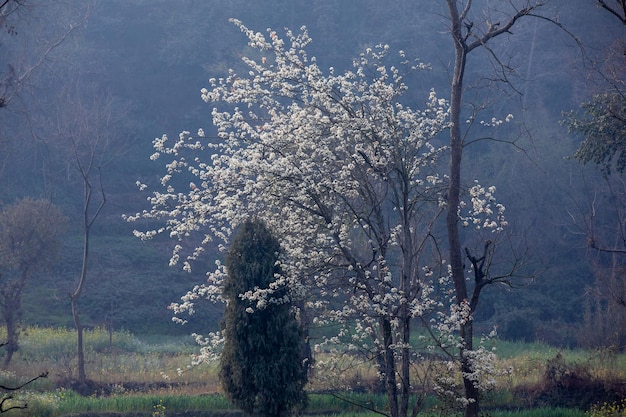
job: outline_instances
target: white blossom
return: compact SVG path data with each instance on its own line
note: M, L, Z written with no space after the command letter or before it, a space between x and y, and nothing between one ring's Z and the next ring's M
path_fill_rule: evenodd
M154 140L153 160L166 160L164 175L148 199L151 209L125 217L130 221L142 219L159 223L159 227L134 233L145 240L166 232L176 242L169 262L193 273L193 263L210 245L226 250L232 232L250 216L260 218L279 239L282 247L279 262L281 272L272 288L257 288L239 296L250 301L249 315L271 303L298 301L312 311L313 323L337 325L338 334L324 338L317 349L335 350L339 344L349 351L391 351L402 356L413 347L403 342L403 324L417 318L430 322L440 336L439 345L453 346L460 323L471 319L465 305L440 310L452 300L435 293L449 285L449 264L435 256L438 251L433 239L434 226L445 208L445 176L440 176L440 157L447 149L438 143L438 135L449 127L447 102L431 90L421 106L412 107L404 98L407 88L404 79L426 65L386 65L389 46L383 44L366 50L354 63L352 70L338 75L332 68L325 73L305 51L311 41L305 28L298 33L287 31L285 40L276 31L254 32L237 20L233 21L248 38L249 46L261 54L259 59L242 58L249 70L241 75L231 70L224 78L209 78L209 86L201 90L201 99L212 106L213 135L200 128L195 136L184 130L173 142L165 135ZM498 230L505 226L504 207L494 201L495 188L475 184L469 190L463 224ZM198 299L222 302L221 291L227 272L225 266L217 261L215 270L206 272L206 280L169 307L179 322L186 322L180 316L193 313ZM195 337L202 349L195 361L214 360L221 337L219 333ZM338 369L339 363L319 359L316 368ZM382 321L390 324L393 333L391 342L383 338ZM289 288L287 297L275 298L276 288Z

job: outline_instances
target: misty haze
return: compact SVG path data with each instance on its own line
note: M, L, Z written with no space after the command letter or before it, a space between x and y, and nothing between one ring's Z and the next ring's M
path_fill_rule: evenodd
M345 416L623 416L626 409L626 6L622 0L386 0L202 0L0 0L0 413L9 416L283 416L311 414Z

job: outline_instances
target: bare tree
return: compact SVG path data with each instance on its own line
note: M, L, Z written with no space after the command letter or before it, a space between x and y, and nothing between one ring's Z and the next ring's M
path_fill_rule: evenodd
M473 14L474 1L470 0L446 0L450 25L450 32L454 49L454 58L450 98L450 164L449 185L446 222L448 235L450 264L457 303L461 304L470 301L471 314L476 310L482 288L486 285L500 280L486 277L484 260L492 248L490 244L485 243L484 254L477 258L469 252L465 253L474 267L476 285L471 295L465 278L464 257L461 243L459 211L463 184L461 172L463 161L463 152L468 132L464 132L461 124L463 108L464 85L468 55L478 50L486 50L501 74L500 79L507 83L507 67L489 46L493 39L509 34L521 18L530 17L551 20L537 14L538 9L545 5L546 1L515 1L507 2L506 10L488 10L481 15ZM470 359L473 349L473 321L469 320L461 326L460 332L463 342L460 352L460 356L466 402L465 417L477 417L480 409L479 389L469 376L473 373L473 366Z
M591 348L602 347L623 347L626 342L626 282L624 278L626 269L626 182L623 175L602 175L592 171L592 177L585 182L586 191L583 198L590 201L583 203L577 203L577 209L568 211L573 226L573 233L578 234L588 249L586 256L595 282L588 285L585 291L584 323L578 336L579 343L583 346Z
M39 113L32 105L38 99L32 100L31 94L41 95L45 77L54 73L67 52L63 51L63 47L69 43L90 18L93 8L93 1L77 2L62 2L56 1L46 2L22 0L2 0L0 11L0 107L2 120L0 120L0 146L4 150L0 155L0 182L11 164L11 159L24 148L25 142L31 146L30 139L25 133L32 129L33 120ZM26 23L30 25L27 30L20 30Z
M83 247L81 259L82 266L74 289L69 293L73 319L77 332L77 355L78 359L77 380L80 389L87 385L83 337L85 327L81 321L79 301L86 287L89 275L90 246L94 224L101 214L107 202L104 183L103 171L116 157L124 146L119 143L116 150L115 140L119 137L118 124L125 110L116 107L113 99L110 95L104 94L95 86L81 85L80 80L76 80L76 85L67 88L60 94L59 103L56 113L48 115L48 123L52 124L54 131L53 138L57 147L67 162L68 174L72 178L71 172L78 174L77 183L82 189L80 225L83 237Z

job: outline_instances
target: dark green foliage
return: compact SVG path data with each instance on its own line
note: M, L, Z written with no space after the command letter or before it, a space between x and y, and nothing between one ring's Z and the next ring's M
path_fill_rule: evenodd
M583 116L571 112L567 114L567 118L564 122L568 127L570 131L581 133L585 138L573 157L584 163L592 162L600 166L604 174L610 174L612 166L615 160L615 169L622 174L626 168L626 97L618 92L611 94L602 94L594 96L593 100L582 104Z
M498 330L498 335L506 340L515 341L531 342L535 340L537 318L532 311L517 310L507 315L503 319L503 324Z
M249 221L244 224L233 242L227 257L228 277L224 285L224 295L228 302L225 312L225 343L221 358L220 378L225 391L234 404L250 415L281 417L301 411L306 404L306 395L303 389L306 382L306 370L303 365L302 350L302 333L289 302L274 302L286 296L286 288L279 288L270 296L265 308L257 308L257 303L239 296L256 288L268 289L280 270L276 263L280 249L279 243L260 222Z

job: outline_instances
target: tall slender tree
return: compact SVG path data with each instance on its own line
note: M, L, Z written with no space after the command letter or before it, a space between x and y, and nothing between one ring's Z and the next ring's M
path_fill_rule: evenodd
M91 274L89 266L94 225L102 213L107 201L105 191L103 173L125 148L124 135L118 128L123 117L123 109L113 104L113 97L100 92L95 85L81 85L77 83L63 91L59 99L60 106L51 110L51 114L43 122L47 130L56 141L67 163L68 171L76 175L70 178L75 181L76 186L82 188L80 203L81 207L79 224L82 232L83 242L80 271L75 286L69 293L73 320L77 331L77 380L79 389L87 389L87 380L83 342L84 325L81 320L80 300Z
M250 220L244 223L234 240L228 254L226 262L228 277L224 285L224 296L227 301L225 312L225 343L221 358L220 377L225 391L231 400L248 415L282 417L300 411L306 403L306 394L304 388L307 378L305 360L302 356L303 337L285 287L273 285L280 269L277 263L280 249L279 243L260 221ZM272 293L272 299L260 298L253 300L242 298L242 294L264 288Z
M446 207L447 211L446 220L449 248L449 259L456 301L460 305L468 305L470 316L474 314L478 306L479 297L485 285L508 279L508 273L503 276L491 276L488 272L488 266L484 262L493 248L489 242L485 243L483 256L479 258L472 255L469 250L462 251L459 210L461 206L463 152L469 132L464 130L461 123L463 110L465 87L465 80L468 57L472 52L482 49L487 51L494 61L501 80L508 84L508 73L510 69L489 46L495 38L511 34L511 30L522 18L531 17L548 21L563 29L562 25L556 21L538 14L538 10L547 4L547 0L531 0L509 1L507 6L475 12L478 3L471 0L446 0L451 37L454 50L453 71L450 83L450 142L449 187ZM465 395L465 417L477 417L480 409L479 400L480 389L472 377L475 373L473 335L473 322L471 318L460 324L460 334L462 341L459 354ZM474 286L468 286L465 274L465 256L474 268Z

